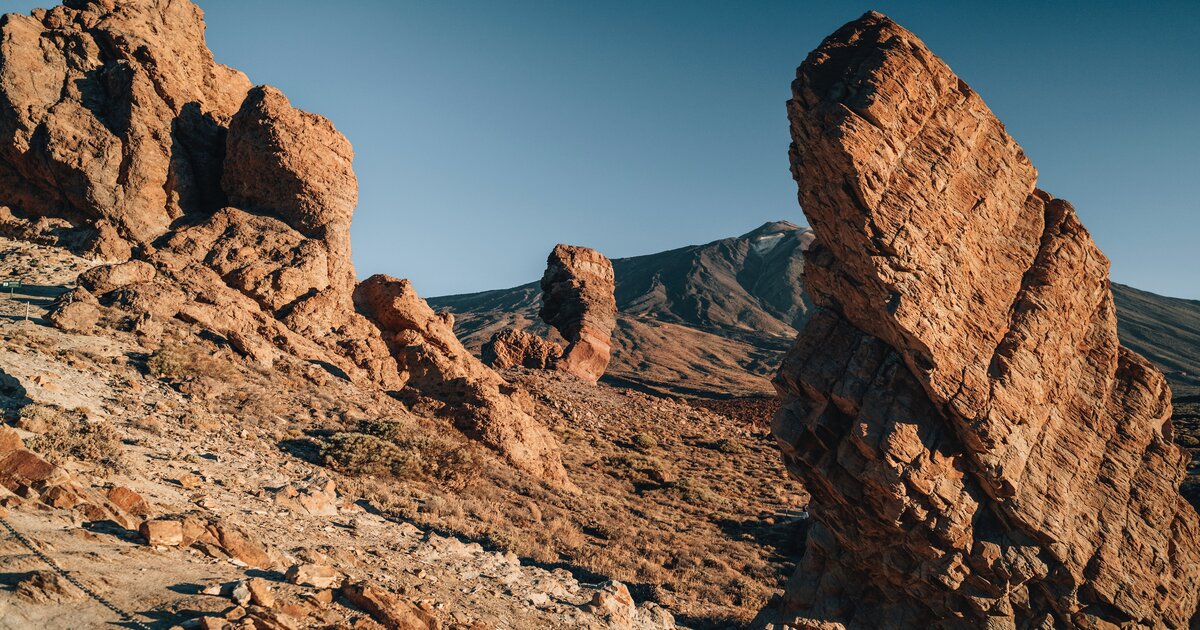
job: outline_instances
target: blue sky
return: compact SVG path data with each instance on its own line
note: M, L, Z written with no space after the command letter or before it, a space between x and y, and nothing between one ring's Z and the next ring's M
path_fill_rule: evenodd
M871 8L883 11L919 36L983 96L1039 168L1042 188L1072 202L1113 265L1114 280L1167 295L1200 299L1200 205L1196 190L1200 164L1200 2L1118 2L812 2L450 1L412 3L389 0L197 0L207 14L209 43L218 60L283 90L297 106L329 117L355 145L361 197L353 228L354 257L360 276L381 272L411 278L424 296L511 286L539 278L547 253L557 241L589 245L613 257L637 255L744 233L771 219L803 223L787 161L788 128L784 108L795 68L826 34ZM23 10L45 3L5 0L4 10Z

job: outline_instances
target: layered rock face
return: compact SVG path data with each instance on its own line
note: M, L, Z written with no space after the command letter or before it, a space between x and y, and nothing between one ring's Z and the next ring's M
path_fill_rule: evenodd
M519 394L462 349L448 327L406 286L403 317L367 298L360 313L355 306L356 279L350 256L350 222L358 199L351 144L326 118L293 108L284 95L270 86L251 87L245 75L215 63L205 44L202 12L188 0L67 0L63 6L26 16L9 13L0 20L0 231L17 237L66 246L116 264L92 270L79 279L79 287L61 299L50 320L70 331L112 324L157 339L165 323L182 322L225 341L243 354L267 365L284 354L315 364L356 383L393 391L407 388L436 399L458 418L459 424L524 470L568 486L552 437L526 412ZM380 282L359 291L370 297Z
M774 381L784 403L772 426L788 466L814 496L806 555L780 600L759 621L828 627L1187 627L1200 593L1200 532L1195 511L1177 494L1185 463L1172 441L1170 392L1160 372L1118 343L1107 262L1067 203L1035 188L1037 171L980 98L913 35L878 13L869 13L833 34L800 66L788 106L792 135L791 162L800 202L817 236L807 253L805 283L821 310L802 332Z
M525 331L512 328L506 328L497 332L481 347L481 358L486 364L499 369L518 367L533 369L554 369L564 350L559 344L546 340Z
M597 251L589 248L558 244L548 257L546 270L540 283L543 293L543 305L539 312L540 318L558 331L569 344L557 364L558 368L595 383L603 375L611 356L611 333L616 324L615 277L611 261Z

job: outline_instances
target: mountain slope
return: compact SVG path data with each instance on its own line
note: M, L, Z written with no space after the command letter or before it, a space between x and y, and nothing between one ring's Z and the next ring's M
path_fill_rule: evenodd
M648 255L614 260L617 304L620 311L614 337L614 354L606 379L652 390L713 397L770 394L769 378L812 309L801 280L803 250L812 239L812 231L784 221L768 223L744 235ZM1200 302L1166 297L1113 283L1122 343L1150 359L1168 374L1178 400L1200 393ZM468 347L475 351L499 329L511 326L555 338L555 334L537 318L541 292L536 281L513 288L429 299L431 306L456 314L456 331Z
M803 259L801 253L811 240L811 230L786 222L771 222L741 236L644 256L612 260L617 278L616 295L619 312L612 361L605 379L651 390L708 396L768 394L771 390L768 376L807 318L812 307L804 293L801 278ZM507 289L429 299L432 307L452 311L456 317L456 331L466 346L476 351L500 328L515 327L559 339L537 316L542 294L537 282Z

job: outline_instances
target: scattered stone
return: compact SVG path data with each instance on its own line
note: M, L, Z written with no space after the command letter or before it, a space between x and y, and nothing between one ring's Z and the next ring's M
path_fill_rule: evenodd
M586 606L587 611L605 618L617 625L628 626L637 616L637 607L626 586L620 582L610 580L600 585L599 589L595 592L591 600Z
M262 578L256 577L249 579L246 584L250 594L251 600L255 605L270 608L275 606L276 598L269 582Z
M39 604L67 604L85 599L86 594L55 571L40 570L32 573L18 582L15 589L18 596L31 602Z
M316 516L334 516L338 514L336 484L332 479L322 475L312 477L299 482L291 482L276 491L274 497L276 504L297 512L301 512Z
M139 528L139 532L148 545L159 547L177 547L183 545L184 537L182 522L175 520L149 520L142 523Z
M285 579L290 583L320 589L336 588L341 581L342 576L338 571L327 565L307 564L292 565L285 574Z
M240 606L244 606L251 602L251 591L246 582L239 582L233 586L230 596L231 600Z
M365 611L376 621L390 630L436 630L442 627L435 616L429 611L402 600L375 584L368 582L345 584L341 590L343 596L353 604Z

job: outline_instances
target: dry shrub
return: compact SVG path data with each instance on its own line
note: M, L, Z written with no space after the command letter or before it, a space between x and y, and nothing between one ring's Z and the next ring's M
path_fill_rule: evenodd
M389 475L400 479L433 481L443 488L460 489L473 485L481 476L483 467L480 454L475 446L436 433L414 422L387 419L364 421L358 431L337 433L323 439L321 453L326 465L346 474L357 475Z
M88 419L86 413L79 410L66 411L54 405L29 404L20 411L21 421L28 426L36 426L42 429L40 434L28 441L29 448L45 455L50 461L62 464L67 458L92 464L105 473L119 472L127 467L123 457L121 440L116 429L109 422L102 420L92 421Z
M657 439L652 435L647 433L636 433L631 439L631 441L636 448L642 451L657 449L659 446Z
M229 359L216 352L206 344L182 341L166 343L159 349L152 353L147 362L147 368L153 377L170 382L184 382L207 376L220 381L229 379L235 375L236 369Z

